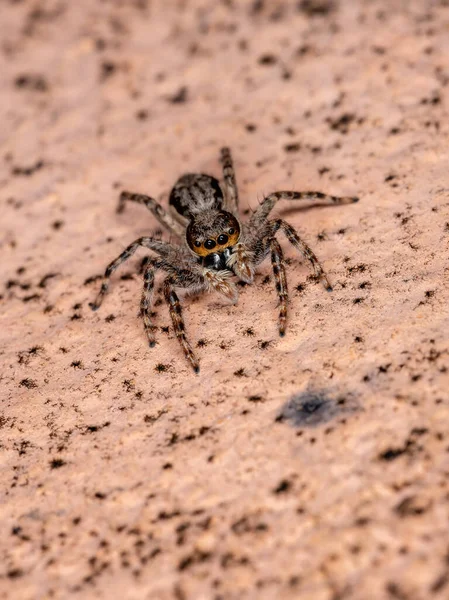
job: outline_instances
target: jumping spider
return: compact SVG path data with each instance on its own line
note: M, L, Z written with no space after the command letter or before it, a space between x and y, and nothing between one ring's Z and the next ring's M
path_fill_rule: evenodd
M230 277L234 276L246 283L252 283L256 268L270 254L280 306L279 321L279 335L285 335L288 296L286 275L282 249L276 238L277 232L282 231L293 246L311 263L316 277L322 280L327 290L332 291L330 283L314 253L287 222L281 219L268 220L270 212L279 200L302 200L317 199L337 204L347 204L359 201L357 197L337 197L318 192L277 191L266 196L246 223L241 223L238 217L238 194L231 154L229 148L222 148L221 155L224 182L222 187L216 178L203 174L188 174L181 177L172 189L169 200L171 214L167 213L162 206L149 196L123 191L120 196L117 212L123 212L126 200L145 205L166 229L184 243L176 245L150 237L141 237L128 246L106 269L102 285L97 297L91 308L96 311L100 306L109 286L109 280L113 272L141 246L147 247L159 256L147 259L144 271L144 285L140 308L150 348L155 346L154 328L151 321L151 308L156 270L163 270L167 275L163 284L164 295L169 308L174 330L186 356L195 372L199 372L199 363L186 336L181 306L175 289L184 289L193 294L214 290L235 304L238 297L237 289Z

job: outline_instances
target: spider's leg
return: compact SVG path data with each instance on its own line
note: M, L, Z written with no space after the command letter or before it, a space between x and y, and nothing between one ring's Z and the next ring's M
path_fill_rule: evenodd
M281 247L278 241L273 237L270 243L271 253L271 259L276 286L279 298L280 311L279 314L279 333L281 337L285 335L287 312L288 296L287 280L286 276L284 259Z
M147 336L148 342L150 347L155 347L154 327L151 322L150 311L154 287L154 278L155 270L160 266L157 260L149 260L146 265L144 273L144 285L141 298L140 309L140 315L143 319L145 331Z
M239 202L238 195L238 191L230 148L224 146L221 150L221 160L223 171L224 187L225 185L226 206L229 211L237 213Z
M173 280L169 276L164 283L164 295L169 307L170 314L172 321L175 333L187 359L197 374L199 371L199 363L186 336L185 330L185 326L182 314L182 308L178 297L173 286Z
M317 258L311 249L299 236L293 227L285 221L281 219L279 219L269 222L269 228L273 236L279 229L284 233L289 241L303 256L309 260L314 270L315 275L317 278L322 280L327 291L332 291L332 287L322 267Z
M152 213L161 224L173 234L181 238L185 235L185 228L168 213L165 210L156 200L149 196L141 194L133 193L124 190L120 195L119 202L117 208L117 212L120 213L124 211L126 201L130 201L142 204Z
M264 199L251 217L248 224L249 228L258 228L263 225L274 206L281 200L321 200L335 205L348 204L358 202L359 198L355 197L340 197L325 194L321 192L311 191L300 192L292 191L279 191L273 193L266 197Z
M136 240L131 244L113 261L108 265L105 271L102 284L99 292L95 301L90 304L92 310L97 310L100 306L107 291L109 286L109 280L113 272L124 262L133 255L140 246L146 247L162 255L166 255L170 253L173 247L168 243L148 237L143 237Z

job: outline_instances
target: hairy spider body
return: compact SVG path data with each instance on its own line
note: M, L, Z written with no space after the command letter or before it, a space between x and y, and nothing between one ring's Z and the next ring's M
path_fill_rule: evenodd
M155 272L160 269L166 273L163 289L165 299L168 304L174 330L188 360L195 371L199 372L199 363L186 336L181 306L176 290L182 289L195 294L207 291L215 291L236 304L238 295L234 280L239 279L252 284L256 267L270 255L279 301L279 335L285 335L288 299L287 281L282 249L276 237L279 231L283 232L292 245L311 263L317 278L321 279L328 290L332 289L328 279L312 250L298 235L292 226L282 219L268 220L269 214L279 200L321 200L336 204L346 204L359 201L357 197L338 197L316 192L279 191L271 194L265 198L247 222L242 224L238 218L238 193L230 150L222 147L223 186L215 177L203 174L188 174L181 177L172 189L169 200L171 213L167 213L162 206L149 196L123 191L120 196L117 212L123 212L127 200L145 205L166 229L185 244L176 245L149 237L143 237L134 241L106 268L102 285L95 301L91 306L94 311L99 308L108 289L110 275L141 246L148 248L158 256L149 257L144 270L144 285L140 307L140 311L150 347L155 346L154 327L151 321L151 309L153 297Z

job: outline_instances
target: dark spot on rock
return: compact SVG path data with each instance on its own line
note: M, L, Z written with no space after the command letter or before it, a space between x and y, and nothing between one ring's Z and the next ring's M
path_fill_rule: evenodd
M16 568L14 569L12 569L7 572L7 577L11 579L16 579L22 576L23 576L24 573L22 569Z
M144 418L144 422L152 424L153 423L160 419L163 415L168 413L168 409L160 409L156 414L150 415L145 415Z
M338 117L333 119L331 118L327 118L326 121L329 125L330 129L334 131L337 131L342 134L347 134L351 125L356 121L360 124L362 121L361 119L357 119L356 115L351 113L345 113Z
M111 61L105 61L101 64L100 71L100 81L104 81L110 77L115 73L117 69L117 65Z
M23 387L25 387L29 389L37 388L38 387L37 383L34 380L27 378L21 380L19 385Z
M265 400L262 396L258 395L252 395L248 397L248 401L250 402L257 403L264 402Z
M31 176L37 171L43 168L44 164L44 160L38 160L35 164L28 167L14 167L12 170L12 174L18 176Z
M102 275L95 275L97 276L93 276L89 277L85 280L83 285L88 285L97 281L100 279L102 279Z
M148 119L149 114L148 110L144 109L141 109L136 112L136 116L137 120L144 121Z
M241 368L234 372L234 376L241 377L246 376L246 374L244 368Z
M52 469L56 469L61 467L65 465L66 463L67 462L61 459L54 459L50 461L50 468Z
M279 494L288 492L291 489L292 485L290 481L286 479L282 479L277 486L273 491L274 494Z
M14 82L15 86L20 89L27 89L31 91L44 92L48 91L48 83L42 75L36 74L22 74L17 76Z
M298 10L304 13L308 17L324 17L331 13L335 8L334 2L330 0L301 0L297 6Z
M349 267L347 267L347 271L349 275L350 274L362 273L366 271L367 267L365 264L360 264L355 266Z
M266 350L264 349L268 348L271 343L271 341L263 340L265 341L259 341L258 343L258 347L262 350Z
M423 502L417 495L412 495L405 498L395 506L394 510L399 516L403 518L411 516L419 516L425 513L430 506L430 502Z
M265 4L265 0L254 0L251 7L250 12L253 16L261 12L264 8Z
M53 278L60 274L58 273L50 273L41 278L41 279L38 285L38 287L42 288L46 288L48 281Z
M284 150L289 153L297 152L301 149L301 145L298 143L292 143L284 145Z
M174 104L179 104L184 103L187 101L188 97L188 89L186 86L182 86L176 93L168 98L169 102L170 102Z
M261 65L267 66L275 64L278 60L276 56L272 54L267 53L260 56L257 62Z
M356 409L354 402L348 402L348 397L344 398L340 396L335 398L329 395L326 391L307 391L294 396L285 403L275 420L277 422L288 422L295 427L304 426L312 427L326 423L332 420L343 413L354 412Z

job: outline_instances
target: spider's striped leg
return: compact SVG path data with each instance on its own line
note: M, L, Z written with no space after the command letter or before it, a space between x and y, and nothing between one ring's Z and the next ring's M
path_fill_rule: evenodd
M149 260L146 265L144 273L144 285L141 298L140 309L140 315L143 319L145 331L147 336L148 342L150 347L154 347L156 343L155 341L154 332L155 327L151 322L150 312L154 289L154 278L155 270L160 266L157 260Z
M92 310L98 310L109 287L109 281L112 274L121 264L131 257L140 246L144 246L160 254L165 255L169 254L172 250L172 246L165 242L148 237L143 237L136 240L131 244L113 261L109 264L105 271L102 284L99 292L94 302L89 304Z
M273 234L280 230L284 233L289 241L303 256L309 260L314 270L315 275L317 279L321 279L327 291L332 291L332 287L327 276L317 258L311 249L299 236L293 227L285 221L280 219L269 222L270 229Z
M238 192L233 163L230 149L224 146L221 150L221 159L223 170L223 176L227 202L226 203L227 208L232 212L237 212L239 203Z
M161 224L173 234L179 237L183 237L185 230L183 226L178 222L168 213L165 210L156 200L149 196L141 194L133 193L124 190L120 195L119 202L117 208L117 212L120 213L124 211L126 201L130 201L142 204L152 213Z
M175 333L187 359L197 374L199 371L199 363L185 334L185 326L182 314L181 304L173 286L173 281L171 278L167 278L164 283L164 295L169 307L170 314L172 321Z
M281 247L278 241L274 238L270 241L271 255L271 259L276 286L277 294L278 292L280 309L279 316L279 332L280 336L284 336L285 334L287 314L288 294L287 280L286 276L284 259Z
M271 194L265 198L253 214L248 224L250 228L257 228L263 225L274 206L281 200L321 200L335 205L348 204L358 202L359 198L355 197L341 197L325 194L321 192L311 191L300 192L292 191L279 191Z

